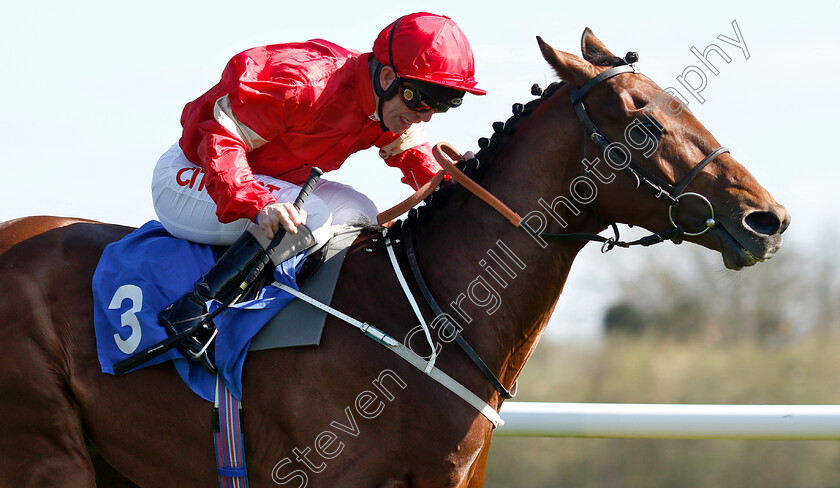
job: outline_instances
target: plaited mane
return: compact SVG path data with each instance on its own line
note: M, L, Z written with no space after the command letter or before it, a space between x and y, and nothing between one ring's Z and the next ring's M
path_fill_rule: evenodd
M539 97L524 104L520 103L513 104L512 109L513 115L505 122L497 121L492 124L494 134L489 138L483 137L478 140L479 150L475 159L460 162L456 165L468 176L479 183L487 169L492 165L499 150L505 144L521 125L524 119L529 116L543 103L566 84L565 80L552 83L543 90L535 83L531 88L531 94ZM404 225L410 225L414 220L427 218L434 214L436 210L460 194L460 198L467 198L467 192L458 192L461 186L453 181L449 181L441 184L438 190L428 197L421 206L410 211ZM597 66L609 67L626 64L625 60L619 57L608 55L599 51L595 51L585 56L588 61Z

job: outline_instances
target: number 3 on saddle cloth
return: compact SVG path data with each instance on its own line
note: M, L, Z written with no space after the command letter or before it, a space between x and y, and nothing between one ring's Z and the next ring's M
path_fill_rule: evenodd
M93 277L94 319L98 356L103 373L114 374L114 364L167 338L167 333L157 320L158 312L192 288L193 284L217 259L212 246L197 244L171 236L158 221L152 221L105 248ZM238 303L223 311L213 319L219 334L215 341L215 356L218 372L234 396L241 400L242 394L241 376L244 360L253 336L285 306L294 300L293 296L273 286L265 286L255 299ZM187 361L176 347L141 365L137 369L171 360L179 374L193 391L206 400L214 402L215 377L206 372L199 363ZM286 261L274 270L274 280L298 290L295 275L305 257L305 251ZM209 308L211 312L221 304L212 301Z

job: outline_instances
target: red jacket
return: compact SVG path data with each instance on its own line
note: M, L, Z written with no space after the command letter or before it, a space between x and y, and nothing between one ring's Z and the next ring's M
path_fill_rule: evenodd
M430 179L440 169L425 138L410 137L383 131L374 116L376 109L368 63L370 54L348 50L324 40L313 40L308 42L271 45L250 49L237 55L229 61L218 84L196 100L186 105L181 118L183 129L180 145L188 159L204 168L206 188L217 205L217 217L224 223L243 218L254 219L261 208L277 199L253 178L253 174L263 174L301 185L310 173L310 166L317 166L326 172L339 168L350 154L376 145L387 164L403 171L402 181L416 189Z

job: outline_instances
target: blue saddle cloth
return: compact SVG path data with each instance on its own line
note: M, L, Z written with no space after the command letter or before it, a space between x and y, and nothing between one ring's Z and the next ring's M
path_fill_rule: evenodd
M194 283L217 259L211 246L197 244L171 236L158 221L152 221L105 248L93 277L94 319L98 355L103 373L114 374L114 364L165 339L167 335L165 329L159 325L157 318L159 311L193 288ZM252 338L275 314L295 298L273 285L262 289L255 300L238 303L221 312L212 320L219 332L214 342L216 363L219 374L230 390L240 400L242 396L242 368ZM180 376L196 394L211 402L214 398L215 379L197 363L187 361L176 347L142 365L137 369L172 360ZM274 269L274 279L296 289L295 273L305 254L301 253ZM209 309L213 311L221 305L211 301Z

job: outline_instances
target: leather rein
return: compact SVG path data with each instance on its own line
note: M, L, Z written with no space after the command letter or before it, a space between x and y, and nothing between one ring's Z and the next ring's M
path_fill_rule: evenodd
M602 242L601 251L605 253L616 247L647 246L668 240L676 241L683 236L695 236L703 234L717 225L712 204L706 197L698 193L684 191L691 181L710 163L722 154L730 152L726 147L720 147L709 154L676 184L668 183L634 161L631 156L623 170L635 179L637 188L645 187L653 193L655 197L668 203L669 228L631 242L621 241L616 223L610 223L616 237L607 237L591 233L565 233L559 234L533 231L518 214L458 169L453 160L460 160L464 157L450 144L442 142L433 147L433 154L443 169L413 195L401 203L379 214L377 220L380 225L388 226L392 221L418 204L437 189L446 174L494 208L516 227L521 227L533 235L552 240L571 239ZM587 137L604 151L612 143L589 117L582 99L594 87L605 80L624 73L639 73L634 64L625 62L625 64L609 68L592 79L580 88L569 85L571 103ZM450 321L446 320L443 325L444 330L467 355L501 396L507 400L515 395L516 381L510 391L506 388ZM706 226L700 232L687 232L675 219L675 213L681 199L689 196L699 198L708 206L710 215L705 222ZM433 296L423 277L418 264L413 233L410 226L403 226L403 238L410 269L423 297L437 317L447 317ZM588 152L584 144L584 155Z
M414 207L437 188L446 174L490 205L517 227L521 227L533 235L549 240L572 239L602 242L601 252L607 252L616 247L626 248L637 245L648 246L667 240L678 242L681 236L699 236L717 226L714 209L707 197L698 193L685 191L686 187L697 177L707 165L729 150L722 146L711 152L677 183L672 184L659 177L629 157L623 171L634 178L637 189L643 187L652 192L655 198L664 200L668 205L669 228L631 242L621 241L616 223L609 223L614 232L615 237L606 237L592 233L559 233L537 232L528 226L518 214L467 176L455 166L454 161L464 158L450 143L442 142L433 147L433 154L443 169L436 174L431 181L422 187L411 197L396 206L381 213L377 218L379 225L384 225ZM628 72L639 73L634 64L630 63L609 68L592 79L580 88L569 85L570 100L587 137L587 142L591 139L601 150L605 150L613 143L590 119L583 101L585 96L593 87L610 78ZM709 216L705 221L705 226L699 232L689 232L676 221L676 212L680 201L687 197L693 197L701 200L709 210ZM588 151L585 143L584 154Z

